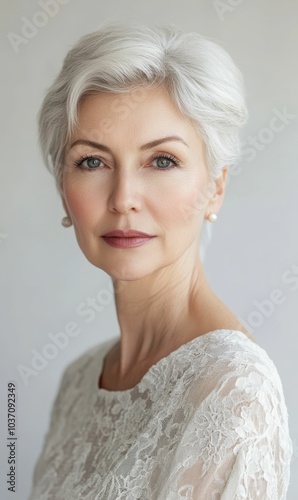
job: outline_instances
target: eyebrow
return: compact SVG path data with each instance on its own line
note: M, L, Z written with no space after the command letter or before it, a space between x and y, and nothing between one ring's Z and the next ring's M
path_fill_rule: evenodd
M170 136L154 140L147 143L141 146L140 149L141 151L145 150L150 149L164 142L173 141L179 141L181 142L189 148L189 146L181 137L177 136L173 135L175 136ZM71 149L75 146L79 144L85 144L102 150L106 152L111 153L111 149L106 146L102 144L89 140L82 139L78 139L70 146L69 150Z

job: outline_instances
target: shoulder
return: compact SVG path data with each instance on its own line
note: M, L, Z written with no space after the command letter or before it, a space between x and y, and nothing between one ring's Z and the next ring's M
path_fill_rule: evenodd
M90 367L90 363L97 359L99 364L111 346L117 342L118 338L114 337L104 341L91 347L86 350L80 355L73 359L65 368L62 375L62 381L74 376L75 373L82 373Z
M289 466L293 450L288 424L288 415L281 381L275 365L264 349L239 332L229 331L205 337L202 356L197 355L198 362L188 396L188 401L191 400L193 410L190 414L188 432L191 443L200 436L200 446L209 452L204 461L203 471L211 470L215 463L221 463L225 457L235 461L235 475L245 470L250 476L246 480L251 483L248 490L254 492L256 487L254 472L272 478L272 482L282 476L286 486L289 476ZM204 372L199 367L203 358ZM235 498L234 493L224 498ZM270 495L265 498L278 498ZM277 486L272 484L273 489Z
M55 408L60 408L60 405L65 404L66 399L72 400L78 393L83 393L88 386L90 377L92 377L92 370L97 368L100 369L100 365L102 360L109 349L116 341L117 339L113 337L112 339L106 340L89 348L70 362L65 368L61 375L54 405Z
M242 332L234 330L218 330L206 336L206 340L203 346L205 353L208 357L211 365L215 365L217 369L222 370L224 374L233 373L239 375L253 370L261 373L264 377L268 377L279 385L280 379L275 364L264 349Z
M197 354L194 358L195 364L195 375L192 386L191 391L197 405L203 405L207 407L212 402L213 409L217 406L223 408L229 408L234 415L246 414L257 419L265 425L270 416L274 416L276 425L287 425L288 416L286 407L281 379L274 363L265 350L242 333L237 331L222 330L214 333L204 340L203 345L197 344Z
M67 365L62 373L52 408L51 415L52 423L58 420L62 414L69 417L72 412L72 418L78 418L73 415L83 412L82 408L92 392L92 379L96 369L100 370L100 366L101 361L110 347L114 344L117 338L113 338L104 341L86 350Z

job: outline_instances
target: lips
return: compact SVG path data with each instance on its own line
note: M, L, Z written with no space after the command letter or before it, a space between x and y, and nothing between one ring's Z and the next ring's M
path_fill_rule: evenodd
M129 230L125 231L117 229L109 232L103 235L103 237L109 238L107 237L130 238L149 238L153 237L152 235L142 232L135 230Z
M124 231L118 229L109 232L102 236L103 239L109 246L120 249L130 249L148 244L150 240L154 239L156 237L146 233L134 230L130 230Z

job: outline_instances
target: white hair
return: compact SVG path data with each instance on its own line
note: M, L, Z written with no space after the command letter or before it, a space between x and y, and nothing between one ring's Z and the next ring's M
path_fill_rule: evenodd
M247 118L242 75L230 56L221 46L195 32L184 33L171 23L159 25L148 23L109 21L101 24L100 29L82 36L66 55L61 71L47 91L38 114L39 142L45 164L55 178L57 189L61 195L65 149L78 123L78 109L80 101L87 95L104 92L125 93L143 87L164 86L183 115L191 120L203 140L208 170L212 180L220 176L224 166L228 167L239 160L241 152L239 133ZM203 236L206 247L208 237L210 231Z

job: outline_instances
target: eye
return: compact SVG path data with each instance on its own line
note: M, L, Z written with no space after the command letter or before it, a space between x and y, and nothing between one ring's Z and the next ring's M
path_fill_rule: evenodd
M178 159L172 155L168 154L158 154L160 155L156 155L153 159L153 161L158 161L156 162L160 164L154 169L159 170L165 170L167 171L177 167L180 163ZM169 165L168 162L172 163L172 165Z
M151 161L152 163L157 161L157 166L154 167L155 170L163 171L161 170L167 171L177 167L181 163L177 158L170 154L163 153L161 154L155 155ZM90 155L86 155L78 159L75 163L74 163L76 167L80 168L82 170L89 171L96 170L100 167L100 163L104 163L100 159L94 156ZM83 164L86 162L86 165Z
M101 161L99 158L89 155L81 157L79 160L78 159L75 163L76 166L82 169L89 170L94 170L98 168L99 167L98 163L102 162ZM85 161L87 162L87 166L82 166Z

